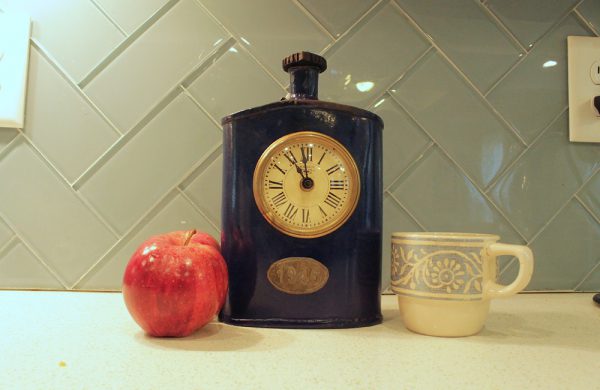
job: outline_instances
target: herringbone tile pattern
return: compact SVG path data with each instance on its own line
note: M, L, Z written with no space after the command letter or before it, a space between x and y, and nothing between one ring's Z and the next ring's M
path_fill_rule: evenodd
M277 100L286 93L287 75L280 70L280 59L300 49L321 53L329 60L329 69L321 76L320 97L373 110L384 118L384 287L389 277L389 235L392 231L437 230L499 233L505 242L530 244L536 256L536 269L530 290L600 290L600 145L569 143L566 71L566 35L600 35L600 8L595 0L550 2L531 0L517 2L462 0L287 0L226 1L216 0L56 0L0 0L0 11L23 10L32 15L33 26L26 122L24 129L0 129L0 288L118 289L125 264L138 243L151 234L194 227L219 235L221 170L221 117L235 111ZM503 259L502 276L508 281L517 270L515 260Z

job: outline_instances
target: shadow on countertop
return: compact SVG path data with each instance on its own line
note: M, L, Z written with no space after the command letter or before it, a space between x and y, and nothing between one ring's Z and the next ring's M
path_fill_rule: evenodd
M493 308L488 315L484 328L481 332L473 336L452 338L421 335L412 332L405 328L400 313L396 310L383 311L384 317L383 327L394 331L396 338L426 337L430 341L438 339L441 345L463 342L475 344L487 344L559 347L571 348L586 351L600 351L600 310L597 309L590 311L588 307L582 307L583 312L575 309L569 312L542 310L531 312L522 311L514 312L502 311ZM390 336L388 331L382 334L373 332L373 337Z
M189 336L181 338L161 338L149 336L140 330L136 335L136 341L146 345L162 349L175 349L191 351L232 351L253 350L251 351L272 350L282 348L290 344L293 340L293 336L288 333L270 329L268 339L257 330L250 328L233 326L215 322L211 322L196 332ZM279 333L276 335L272 334L275 332Z

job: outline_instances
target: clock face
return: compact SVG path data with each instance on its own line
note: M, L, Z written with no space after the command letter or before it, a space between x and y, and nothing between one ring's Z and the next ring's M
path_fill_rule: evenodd
M302 238L315 238L331 233L341 226L350 217L356 206L359 197L360 181L357 167L350 153L338 142L332 138L320 133L309 131L303 131L287 135L273 142L264 152L258 162L254 173L253 188L255 200L262 214L271 225L287 235Z

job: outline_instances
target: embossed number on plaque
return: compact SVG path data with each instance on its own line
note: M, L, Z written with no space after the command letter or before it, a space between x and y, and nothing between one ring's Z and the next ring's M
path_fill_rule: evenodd
M289 257L277 261L270 266L267 272L267 277L270 282L276 289L289 294L310 294L319 290L325 286L329 277L329 272L327 267L318 261L314 259L306 257Z

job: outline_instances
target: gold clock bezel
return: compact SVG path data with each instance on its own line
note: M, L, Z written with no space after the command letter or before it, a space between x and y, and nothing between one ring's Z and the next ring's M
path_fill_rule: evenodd
M335 139L327 135L313 131L300 131L283 136L276 140L263 152L256 165L253 176L253 193L256 205L263 216L271 225L281 232L292 237L309 239L325 236L337 230L348 220L355 210L360 196L360 177L355 160L345 147ZM295 144L305 142L319 144L336 153L346 166L348 178L353 182L348 197L347 205L335 218L319 227L313 228L297 228L283 222L270 211L265 199L265 192L263 184L263 178L265 170L271 160L272 156L279 152L282 145L293 143Z

